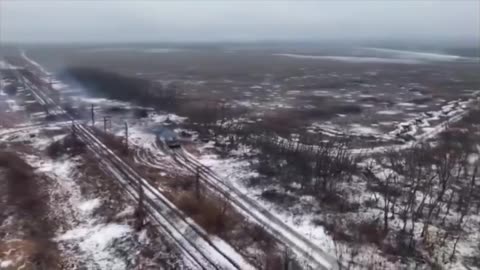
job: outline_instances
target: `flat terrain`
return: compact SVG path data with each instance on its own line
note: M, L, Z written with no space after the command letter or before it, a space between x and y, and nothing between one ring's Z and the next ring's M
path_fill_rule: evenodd
M403 123L425 113L439 111L444 106L456 101L468 100L477 89L480 82L477 75L480 64L476 58L445 55L363 48L348 50L312 48L300 50L288 48L268 49L241 47L185 48L152 48L132 47L114 48L74 48L33 50L28 53L52 71L60 73L67 72L73 67L85 67L115 72L131 77L146 79L152 82L174 87L178 95L189 97L188 109L182 109L187 114L202 110L211 102L222 100L244 112L241 117L250 121L281 122L288 125L289 133L317 132L332 129L368 135L377 135L396 130ZM422 129L434 125L435 116L430 121L422 124Z
M332 269L346 267L357 269L477 269L480 264L479 228L480 186L478 171L480 145L479 98L480 94L479 59L469 54L458 55L462 50L424 52L379 48L327 48L284 46L260 47L232 44L213 46L139 46L27 47L23 54L15 51L5 57L11 64L28 68L34 75L23 72L24 77L38 77L50 99L59 105L80 123L91 126L92 109L96 126L92 130L102 142L145 177L151 185L202 228L213 242L246 268L277 269L279 264L290 262L292 270L330 265ZM74 174L85 198L69 204L80 209L75 217L100 226L120 225L120 239L126 235L134 240L119 249L149 250L160 238L151 237L150 245L133 243L144 236L134 231L130 214L112 222L111 216L122 210L112 202L131 207L132 202L124 201L111 175L99 184L96 180L106 169L96 171L90 154L76 153L73 158L62 153L59 157L47 159L48 166L68 164L69 175ZM45 127L36 127L31 131L8 133L24 126L52 123L58 131L50 144L69 137L68 124L51 104L37 104L35 95L20 86L17 94L8 94L9 71L3 71L0 124L6 131L1 140L11 148L28 139L33 146L26 150L33 159L27 159L36 170L47 171L39 161L46 150ZM44 235L53 250L65 250L64 254L48 263L63 263L72 251L65 247L65 241L82 246L68 236L63 228L53 228ZM167 128L176 132L181 148L171 149L158 134L158 128ZM118 256L108 244L103 250L109 260L125 270L134 258ZM155 262L161 265L172 263L183 265L187 260L173 248L172 256ZM44 202L37 214L48 217L52 206ZM82 214L81 208L90 204L102 210ZM83 174L75 171L88 167L92 174ZM76 224L64 224L71 230Z

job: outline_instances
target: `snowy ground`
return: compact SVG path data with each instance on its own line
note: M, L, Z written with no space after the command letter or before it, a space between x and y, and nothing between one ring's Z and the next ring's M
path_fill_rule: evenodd
M325 232L324 228L317 222L326 219L334 219L327 213L322 213L322 207L312 196L305 196L297 197L294 205L284 204L278 204L265 199L262 195L264 191L278 188L274 186L259 188L250 184L250 179L258 174L252 171L250 163L255 162L252 158L255 152L244 146L231 152L228 158L221 158L215 154L216 150L212 144L208 144L199 148L198 159L201 163L209 167L224 179L248 196L253 199L287 224L311 240L331 255L337 258L341 253L347 261L350 257L352 252L355 248L355 262L368 266L372 261L382 265L388 269L395 269L405 267L404 262L388 260L388 256L378 251L375 245L364 243L360 247L355 244L342 243L333 241L332 236ZM462 237L458 243L457 255L460 259L478 255L478 242L480 235L477 230L479 218L478 214L471 214L463 227L467 232L468 237ZM351 183L353 189L350 200L356 201L362 204L382 195L374 194L366 188L363 180L358 179ZM358 222L382 215L382 211L378 209L367 208L359 212L352 213L342 216L347 220ZM456 260L447 263L448 269L470 269L460 260ZM437 256L444 256L452 250L453 243L437 251ZM292 196L298 196L293 193L278 187L279 191ZM400 227L400 223L397 219L391 226ZM290 189L298 188L293 181ZM422 223L418 222L417 228L421 228ZM435 230L432 225L432 235Z
M88 155L78 160L63 156L54 160L46 158L41 159L37 156L29 155L28 160L36 169L38 173L42 174L62 184L55 188L54 197L68 198L61 207L58 207L59 211L70 209L64 216L70 216L71 220L67 219L53 240L57 243L64 256L69 259L69 263L90 269L126 269L148 263L153 267L159 263L158 261L169 264L172 268L182 267L182 259L176 258L176 254L172 250L166 254L161 252L166 244L155 243L148 237L146 231L138 233L131 228L132 211L127 212L121 211L122 204L128 204L115 196L115 187L106 187L104 183L97 183L97 181L106 182L105 176L94 161L87 159ZM44 153L47 146L55 141L62 140L66 134L58 135L49 138L44 136L37 130L29 130L29 132L21 132L7 138L9 142L29 142L36 150ZM141 123L143 127L142 131L152 133L149 129L163 123L170 123L180 122L184 119L173 114L163 115L150 114L150 118ZM223 252L227 254L229 258L240 264L243 269L251 269L250 265L232 248L221 239L212 237L211 241L222 247ZM112 102L105 100L91 99L83 97L80 101L86 103L96 103L97 117L102 117L103 109L107 106L124 106L126 103ZM97 184L96 188L104 189L108 188L107 193L99 192L101 196L91 197L83 183L84 177ZM142 251L151 246L155 247L154 258L144 258ZM118 127L118 122L115 118L109 128L110 132L115 132ZM97 169L93 175L85 175L85 165L89 171L89 167L93 166ZM66 87L61 85L54 84L55 89L61 91ZM138 128L134 120L131 124L133 132ZM202 248L208 253L213 248L209 245ZM227 261L223 258L214 258L214 262ZM206 243L203 239L194 240L195 243ZM183 232L188 233L188 228L179 228ZM48 132L61 132L49 128ZM24 58L31 62L25 55ZM130 121L134 119L124 119ZM135 139L135 135L130 138Z
M398 91L387 81L373 85L367 78L376 78L384 70L369 70L360 76L321 71L310 74L303 74L283 78L284 87L265 78L264 82L249 82L235 90L243 96L231 102L241 107L246 107L256 112L247 119L231 119L251 123L260 122L270 113L285 110L287 116L291 109L302 108L311 109L326 103L312 99L315 97L328 97L327 102L362 103L363 112L360 120L347 113L338 113L333 119L312 122L307 128L310 133L323 133L332 137L348 135L364 138L368 137L383 142L402 138L406 149L414 144L408 140L419 141L433 137L448 127L443 123L447 119L452 122L459 120L477 99L478 91L462 89L456 97L433 96L421 92L426 89L420 84L406 80ZM299 198L299 203L287 209L263 198L264 189L250 186L248 181L257 174L250 169L255 160L251 149L244 147L229 153L229 157L224 159L217 155L212 142L206 144L198 143L188 143L188 150L197 155L199 160L244 193L264 206L291 227L297 230L333 256L349 252L349 247L343 244L335 244L331 237L316 221L328 218L313 197L303 196ZM106 222L96 211L105 203L105 199L87 196L68 203L74 216L85 221L58 232L55 240L62 246L72 246L86 254L93 252L90 248L94 246L100 248L99 254L94 263L104 263L125 268L126 261L116 261L115 252L110 245L135 234L126 222ZM150 108L144 108L149 110L149 118L139 120L130 113L114 115L108 130L119 137L124 135L124 121L129 124L129 142L139 149L135 153L135 161L160 170L160 177L167 177L189 174L187 170L179 168L168 151L158 146L152 129L165 124L175 130L189 119L172 114L152 113ZM281 58L316 59L361 64L369 63L402 64L412 68L423 63L469 61L458 56L367 48L378 53L394 53L394 57L338 56L319 56L292 54L284 54L275 56ZM86 105L95 104L98 128L102 129L102 117L110 114L106 108L118 106L128 109L139 108L126 102L78 96L76 100ZM467 223L471 238L459 241L459 252L463 255L473 254L474 246L471 239L478 239L478 234L474 231L478 223L478 216L471 216ZM44 163L36 164L40 171L53 173L51 177L65 178L64 168L70 177L76 164ZM371 245L364 245L359 252L360 261L368 261L372 256L384 263L387 269L400 268L401 264L397 262L389 262ZM347 88L339 87L316 87L315 82L345 76L356 82ZM352 194L361 203L371 200L372 194L358 181ZM370 210L365 212L352 214L349 219L363 220L365 216L379 216L381 211ZM54 81L54 88L74 96L76 92ZM7 100L8 111L22 111L22 106ZM192 80L191 87L209 86L200 80ZM384 152L386 148L382 145L375 150L369 149L370 153ZM461 263L447 265L453 269L464 269ZM292 179L291 189L299 188L297 183ZM35 147L44 147L47 143L37 142ZM313 100L308 104L298 102L299 100ZM98 235L105 235L107 239L99 239ZM427 105L420 100L427 98ZM224 84L232 83L225 79ZM309 87L309 80L314 82ZM279 188L272 185L271 189ZM365 149L360 149L363 155Z
M55 236L51 240L57 244L63 265L69 265L68 269L79 267L89 269L129 269L143 265L157 265L161 262L182 263L173 257L175 253L168 253L163 244L158 243L158 239L152 237L149 226L139 232L135 231L132 226L133 222L134 207L112 188L107 179L93 162L86 160L84 156L68 157L64 155L56 159L52 159L45 155L46 148L53 142L63 139L67 134L59 134L52 137L47 135L53 132L58 133L66 131L61 127L20 132L14 136L2 137L2 141L12 145L23 144L31 147L28 153L22 154L23 158L34 168L36 175L48 180L48 204L53 211L48 214L52 219L57 220ZM145 257L140 253L150 248L153 244L158 250L153 257ZM35 133L35 137L30 136Z
M54 159L47 154L47 147L57 141L64 139L68 134L69 121L45 123L46 113L29 107L34 101L32 95L21 87L15 96L9 98L1 91L0 101L4 101L6 106L2 108L0 139L2 151L12 151L32 167L34 177L41 180L40 196L45 216L32 215L33 223L45 224L49 230L53 230L46 240L52 248L43 248L47 251L53 250L55 260L46 261L48 269L126 269L152 267L156 269L164 267L182 268L184 264L174 248L150 225L145 226L143 230L137 231L133 229L135 207L120 191L111 177L104 174L87 153L71 156L64 154ZM0 269L20 269L34 263L38 242L29 238L28 233L16 228L29 220L17 214L16 205L10 203L17 195L2 187L2 192L11 192L6 194L0 194L0 208L10 210L0 215L0 234L9 236L0 240ZM4 121L14 116L18 118L9 125ZM66 85L54 84L55 88L63 89ZM39 255L43 261L52 256ZM4 180L3 169L0 169L1 178ZM3 186L5 181L0 181Z

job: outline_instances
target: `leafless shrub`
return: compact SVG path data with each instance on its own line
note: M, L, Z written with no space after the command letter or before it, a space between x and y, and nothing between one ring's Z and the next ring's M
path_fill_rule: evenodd
M247 228L246 229L246 230L250 236L251 236L253 241L260 244L261 246L266 248L267 249L272 249L275 242L275 239L262 227L256 224L253 224L253 225Z
M123 155L127 155L128 151L127 146L125 142L125 138L109 133L106 133L98 129L94 128L94 131L96 135L100 137L103 143L108 147L118 153Z
M232 228L232 224L227 218L227 213L229 210L229 206L225 204L223 205L219 205L218 202L213 200L209 198L204 198L198 199L193 193L189 193L185 192L178 197L177 202L178 207L190 216L203 228L209 233L220 234Z
M83 153L87 150L85 144L76 137L72 135L69 135L61 140L56 141L50 144L46 149L47 154L51 159L56 159L65 154L75 156Z

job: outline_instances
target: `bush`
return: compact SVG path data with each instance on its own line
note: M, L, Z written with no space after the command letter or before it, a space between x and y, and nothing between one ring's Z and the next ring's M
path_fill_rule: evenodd
M57 159L64 154L68 154L74 156L84 153L86 149L85 144L76 137L71 134L63 139L52 143L47 147L46 151L48 156L53 159Z
M65 152L64 150L62 141L56 141L52 143L46 148L46 150L47 154L50 158L55 159L59 158Z
M125 155L128 154L128 150L124 142L124 138L119 136L118 136L108 133L103 132L96 128L94 128L94 131L96 135L100 137L102 141L108 148L112 149L119 154Z
M183 211L190 216L204 229L209 233L220 234L228 230L232 227L227 218L227 207L224 203L208 198L202 198L198 199L193 193L183 193L178 197L177 202L177 206Z
M4 87L4 91L7 95L12 96L16 95L17 91L17 86L14 84L9 84Z
M352 229L356 229L358 239L360 243L364 242L365 241L371 243L373 243L379 246L385 238L386 234L382 228L378 223L377 221L373 221L369 222L362 222L359 224L355 224Z

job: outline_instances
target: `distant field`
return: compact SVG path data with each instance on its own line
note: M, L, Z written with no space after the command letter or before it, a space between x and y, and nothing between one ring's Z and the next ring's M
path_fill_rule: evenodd
M450 102L468 99L480 84L478 73L480 65L474 57L438 52L420 52L364 47L347 50L343 48L271 48L267 49L236 46L218 47L165 47L105 46L101 47L38 48L27 50L27 54L52 71L60 73L73 67L84 67L122 74L127 77L143 79L165 85L173 84L183 96L196 102L189 101L188 106L200 107L207 100L224 100L231 105L245 110L245 117L254 121L269 121L277 119L288 119L292 132L316 132L320 129L331 128L367 134L380 134L394 130L400 124L426 112L439 110Z

